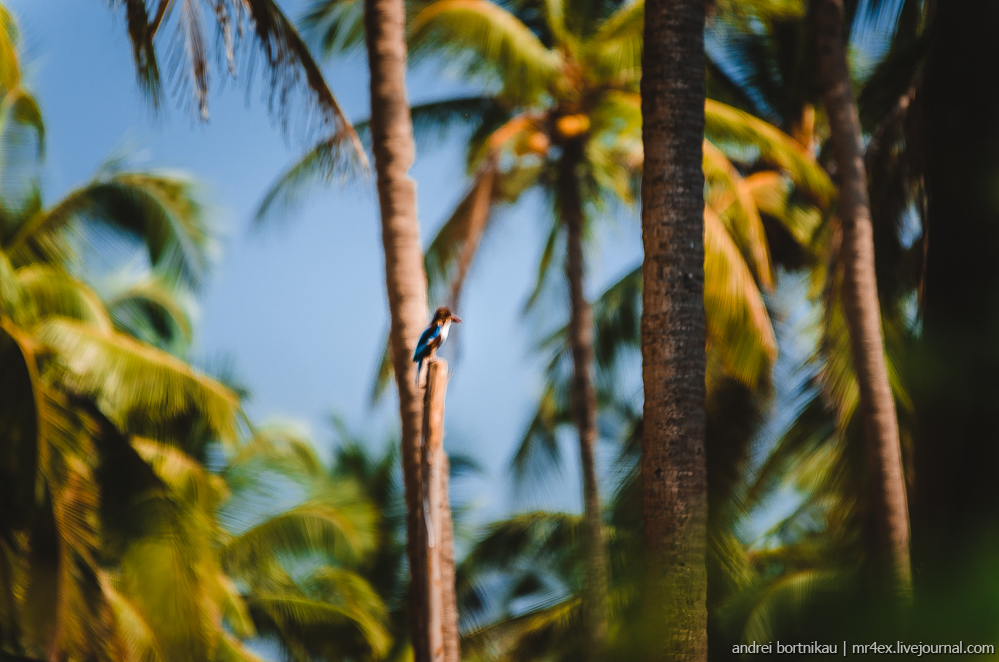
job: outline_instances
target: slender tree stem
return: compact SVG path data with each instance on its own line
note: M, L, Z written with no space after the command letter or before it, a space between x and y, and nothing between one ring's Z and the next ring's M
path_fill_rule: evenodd
M411 121L405 87L406 60L404 0L365 0L365 28L370 72L371 112L370 123L380 206L388 298L391 317L390 337L393 365L398 389L402 436L402 459L407 509L407 549L411 574L409 624L416 662L427 662L426 617L427 592L426 549L419 536L420 523L423 516L421 469L421 405L412 354L427 319L427 287L417 219L415 185L408 173L415 154Z
M602 532L601 507L595 463L595 447L597 439L596 400L593 382L593 363L594 359L592 310L584 292L583 211L578 168L583 156L582 141L574 141L565 145L559 187L560 213L567 230L567 252L566 273L570 288L570 338L574 368L571 389L572 410L579 438L582 472L584 511L584 551L586 562L583 602L587 660L602 659L607 633L607 601L608 581L606 552Z
M701 662L707 659L706 562L707 532L707 489L705 443L705 345L702 145L705 96L703 34L705 19L704 0L646 0L642 89L644 171L642 184L643 272L642 352L643 358L644 411L641 461L646 574L644 602L646 661Z
M818 0L815 14L820 71L840 189L839 208L843 233L841 253L844 270L842 298L849 329L853 361L860 392L860 404L866 438L870 480L868 503L876 555L889 563L895 589L905 596L911 592L911 575L909 551L909 518L897 419L885 361L874 257L874 240L858 114L847 63L843 26L844 12L842 0Z
M431 662L459 662L458 620L455 587L455 566L452 523L448 497L448 460L443 448L445 402L447 383L447 362L435 357L428 361L424 404L422 468L426 501L426 514L422 538L428 542L427 567L430 589L427 613L430 656Z

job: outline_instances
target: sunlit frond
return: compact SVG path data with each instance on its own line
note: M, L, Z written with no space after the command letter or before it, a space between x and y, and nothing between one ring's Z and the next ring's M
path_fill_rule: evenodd
M822 212L815 207L793 197L793 183L777 172L763 171L748 176L743 180L758 209L762 212L781 222L788 231L803 248L811 246L816 233L822 222Z
M237 571L241 568L251 567L260 560L284 551L304 552L309 550L329 553L345 558L355 558L373 546L373 513L368 505L357 499L354 503L332 504L316 500L303 503L270 517L235 537L225 545L222 554L227 566Z
M703 141L703 165L705 176L711 187L709 202L718 217L722 219L728 232L739 247L752 271L764 289L769 290L773 287L773 276L768 245L762 219L749 186L723 152L707 141Z
M511 100L533 100L558 81L560 63L558 55L549 49L517 18L498 5L486 0L440 0L429 5L414 17L410 24L410 42L415 52L432 49L471 52L484 64L500 75L503 86L502 97ZM470 70L474 71L476 65L470 64Z
M111 322L107 312L98 297L83 283L60 269L44 265L23 267L17 273L17 279L21 292L30 299L28 315L20 315L19 319L22 324L35 324L50 316L64 317L81 321L93 325L98 331L107 332L111 330Z
M212 434L223 440L235 441L237 398L231 391L168 354L140 343L122 334L102 332L79 322L53 319L42 324L37 331L38 339L56 353L61 360L52 368L58 381L74 391L92 397L105 414L123 428L150 426L154 429L180 417L195 416L203 420Z
M717 101L708 99L705 105L705 136L715 144L723 147L728 142L755 147L759 152L760 158L786 172L799 188L813 197L820 206L825 204L835 196L835 188L825 171L807 151L792 138L770 124L747 113Z
M336 604L302 595L258 593L247 599L248 606L258 621L266 619L274 630L283 635L282 641L285 645L310 632L316 643L322 642L326 637L344 632L345 628L355 630L369 646L376 655L383 654L388 646L388 638L383 629L373 627L366 615L347 605Z
M151 276L130 284L107 299L105 303L116 329L139 340L165 348L180 344L186 346L193 340L193 332L190 306L177 289L156 276Z
M635 81L640 77L643 42L645 0L628 0L617 9L602 23L597 31L586 43L586 58L603 78L611 82L620 84L624 82Z
M776 342L763 299L741 254L720 220L710 208L706 207L704 215L705 269L704 294L709 345L722 353L724 368L728 374L751 387L755 386L764 374L776 352Z
M146 245L151 263L165 276L178 279L194 287L201 284L216 249L216 234L207 219L194 182L187 177L174 173L109 172L99 176L92 182L73 191L54 206L33 215L5 244L5 249L18 260L30 263L36 244L48 234L61 229L74 221L89 221L103 225L143 241Z
M20 59L18 49L19 32L17 23L13 15L6 7L0 6L0 88L7 91L20 87L21 79Z
M120 632L128 654L128 660L136 662L163 662L163 657L154 631L139 610L119 592L109 585L105 588L114 613L116 629Z

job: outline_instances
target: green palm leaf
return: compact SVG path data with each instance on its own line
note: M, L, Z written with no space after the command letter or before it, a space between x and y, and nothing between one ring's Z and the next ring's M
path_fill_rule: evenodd
M182 300L178 289L154 274L146 278L128 285L106 300L105 304L117 330L143 341L162 348L180 345L189 345L193 339L192 321L188 303Z
M344 157L344 145L342 141L331 139L325 139L315 146L284 172L265 194L254 215L254 226L259 227L271 220L275 220L279 213L291 210L299 206L305 197L319 184L343 183L355 176L358 172L353 162Z
M558 55L549 49L516 17L499 6L487 0L438 0L421 11L411 20L409 40L415 52L437 49L472 52L477 57L476 62L468 65L470 71L475 71L477 64L483 64L499 74L503 84L502 98L525 101L534 100L551 86L557 83L561 64Z
M53 319L42 323L37 332L37 338L61 358L52 368L58 381L73 391L92 398L109 418L125 430L150 426L155 429L179 417L195 414L202 419L210 432L218 438L231 442L235 440L238 400L230 390L199 373L186 364L171 356L118 333L104 333L88 325L68 320Z
M808 152L792 138L772 125L745 112L709 98L705 105L706 126L705 131L706 137L718 146L730 142L752 146L759 150L760 158L786 172L799 187L813 197L821 207L835 196L835 188L824 170Z
M296 552L303 553L308 551L327 552L341 558L357 558L372 547L375 541L372 532L373 513L369 506L360 501L338 506L315 500L302 503L268 518L233 538L222 550L222 555L228 567L236 569L252 566L260 560L282 552Z
M705 266L704 294L709 347L721 354L723 367L728 374L753 388L764 375L776 353L776 342L764 302L744 259L722 223L711 209L706 206L704 216Z
M112 327L108 314L98 297L83 283L58 268L45 265L23 267L16 273L21 292L30 300L30 309L27 315L20 315L19 320L28 326L36 324L50 316L64 317L84 322L93 326L101 332L109 332Z
M641 72L641 57L643 48L644 14L645 4L644 0L628 0L619 7L606 19L601 23L597 31L586 43L586 60L591 63L594 69L606 79L618 83L638 80Z
M346 627L357 629L376 656L386 653L390 641L382 626L373 624L366 616L350 606L335 604L303 596L261 593L247 599L248 605L253 612L264 615L277 626L278 631L289 630L293 632L313 632L317 634L323 630L335 632Z
M29 263L45 237L66 227L74 221L87 220L101 224L142 240L146 245L151 263L164 275L195 287L201 284L215 249L214 232L204 216L204 209L197 197L193 181L173 173L110 172L99 176L91 183L74 191L50 209L38 212L25 222L4 244L5 250L14 257L13 262Z
M705 177L711 185L710 193L711 207L724 222L726 229L739 248L758 281L768 291L773 287L773 276L768 245L762 219L751 190L734 166L724 154L707 140L703 143Z

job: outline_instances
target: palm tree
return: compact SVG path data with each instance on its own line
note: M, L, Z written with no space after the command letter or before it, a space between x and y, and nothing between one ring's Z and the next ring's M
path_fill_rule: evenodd
M403 470L407 509L407 545L411 578L410 589L410 632L416 662L429 662L430 657L427 618L430 585L427 570L426 543L420 536L424 499L422 494L421 455L422 402L412 355L427 318L426 276L423 268L416 203L415 184L408 175L415 153L411 121L405 86L406 61L405 8L403 0L366 0L364 7L364 22L370 74L371 114L370 124L377 177L388 297L391 323L390 345L399 398Z
M859 387L861 411L868 447L868 469L871 474L870 503L880 550L889 564L894 589L904 595L911 591L911 570L909 558L909 516L897 418L885 361L874 259L874 242L866 174L861 143L859 118L848 68L843 30L844 13L842 0L823 0L816 4L815 14L820 71L840 189L839 205L843 237L841 258L844 264L843 301L850 334L853 361Z
M595 17L590 27L564 19L556 6L542 23L525 23L489 2L472 4L439 3L420 11L411 21L411 42L418 53L442 47L461 50L472 76L484 68L505 82L499 94L437 101L413 107L416 130L446 129L460 121L472 124L468 161L475 178L470 191L427 249L426 263L432 297L456 303L495 204L515 201L527 188L540 187L553 203L554 213L532 306L551 282L563 235L572 246L583 241L565 218L582 213L585 224L605 201L633 199L632 184L641 167L640 104L637 89L642 3L627 4L601 23ZM730 195L719 195L711 215L712 260L718 258L714 293L723 298L734 295L741 303L721 305L714 329L721 346L729 346L725 367L754 384L773 355L772 334L754 277L765 287L773 280L757 203L749 198L783 200L781 176L743 180L722 152L713 148L705 162L714 182L725 182ZM572 390L577 432L585 412L581 451L586 469L584 482L589 538L598 553L599 508L592 457L596 412L590 367L592 344L587 301L581 295L581 251L566 250L565 271L575 312L569 315L575 341L569 345L578 378ZM768 161L791 173L794 181L821 198L828 198L828 182L807 153L773 128L723 104L709 104L714 134L722 140L750 140ZM358 45L355 4L326 2L317 4L308 17L325 45L336 51ZM328 174L324 146L320 145L284 175L265 198L260 213L270 213L275 203L295 200L316 174ZM754 340L737 348L722 341L741 324L758 327ZM749 266L725 267L741 248L746 252ZM462 29L466 21L481 27L482 34ZM531 29L554 44L548 49ZM600 573L591 572L596 587L601 586ZM590 568L603 566L599 552ZM386 359L380 378L391 372ZM567 80L556 71L576 72ZM601 628L589 628L599 639Z
M649 2L646 12L642 86L645 163L642 188L643 243L645 250L643 272L642 355L644 394L642 457L642 483L646 573L644 612L650 660L707 660L706 561L707 533L707 481L705 455L704 253L702 141L704 122L704 0Z

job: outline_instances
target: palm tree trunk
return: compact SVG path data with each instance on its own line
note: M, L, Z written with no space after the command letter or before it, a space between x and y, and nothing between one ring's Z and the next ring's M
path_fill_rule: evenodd
M567 230L567 252L566 273L570 288L571 310L569 328L574 370L571 386L572 411L579 437L583 487L584 523L583 541L586 571L583 601L585 635L587 639L585 653L588 660L601 660L607 634L607 603L608 581L606 551L602 534L601 507L594 457L597 438L596 401L592 375L594 358L592 310L584 292L583 211L578 169L583 157L582 141L573 141L564 146L559 193L559 212Z
M643 269L642 356L643 360L644 418L641 461L645 558L644 631L647 661L702 662L707 659L706 562L707 532L707 488L705 446L705 345L702 148L705 98L703 31L705 20L704 0L646 0L642 89L644 172L642 184Z
M417 219L415 185L408 174L415 152L410 114L405 87L406 60L405 7L402 0L365 0L365 28L370 72L371 112L370 124L377 179L385 259L386 281L391 320L390 338L393 364L398 389L402 436L402 459L407 509L407 549L411 576L409 622L416 662L428 662L426 611L427 598L426 547L419 534L423 515L420 442L422 418L421 403L412 355L427 318L427 287Z
M895 590L904 596L911 590L908 511L897 419L885 362L875 269L873 231L857 109L848 69L843 28L844 12L842 0L818 0L815 14L820 74L840 189L839 206L843 236L841 252L844 269L842 297L850 334L852 355L860 392L861 413L866 437L870 480L868 502L875 553L880 560L888 563Z

